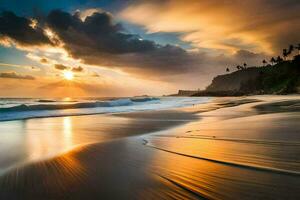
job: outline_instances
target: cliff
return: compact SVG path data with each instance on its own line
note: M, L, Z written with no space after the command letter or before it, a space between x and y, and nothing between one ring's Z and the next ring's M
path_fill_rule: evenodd
M221 75L218 76L213 79L211 84L206 88L206 91L212 92L219 91L236 91L240 90L242 84L245 82L249 81L254 80L258 77L260 73L260 69L259 69L255 67L236 71L229 74Z
M300 55L295 56L293 60L283 61L278 63L274 65L270 65L258 67L251 67L233 72L229 74L221 75L215 77L210 85L204 90L192 95L193 96L237 96L242 95L265 94L285 94L300 93Z

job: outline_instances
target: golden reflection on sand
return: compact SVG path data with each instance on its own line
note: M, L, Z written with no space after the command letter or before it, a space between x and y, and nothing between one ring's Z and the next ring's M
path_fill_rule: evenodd
M49 121L48 119L40 119L40 126L37 126L37 123L31 123L31 121L26 121L26 134L24 134L26 137L26 144L27 155L31 161L35 161L49 158L56 155L60 152L64 152L73 148L74 147L73 140L73 125L71 117L64 117L62 118L57 118Z
M43 161L35 162L18 169L16 174L13 170L7 173L7 178L5 178L0 181L0 185L4 188L4 184L6 192L9 191L15 194L23 194L24 199L31 199L31 195L26 195L28 192L37 193L41 191L44 191L41 199L44 199L44 196L56 194L64 194L69 191L74 187L78 187L78 185L83 184L86 171L82 164L75 155L82 149L78 148L73 151L57 157L54 159ZM35 184L33 183L38 183L28 191L22 189Z
M78 184L82 184L86 171L81 162L77 159L75 153L81 151L82 147L78 147L73 151L46 162L40 162L42 173L47 174L51 174L51 176L46 176L44 180L45 186L47 188L56 188L53 190L57 191L62 190L69 190L69 188ZM64 178L61 177L63 176Z
M217 180L216 177L221 176L222 173L224 173L223 168L220 168L219 166L209 162L195 159L183 156L161 151L156 151L153 161L152 166L155 166L154 173L159 176L166 185L168 185L169 190L171 191L169 195L173 198L201 199L203 198L214 199L222 197L217 193L211 194L210 191L219 191L216 189L219 185L223 185L222 178Z
M73 133L72 130L73 125L72 122L72 118L70 117L64 117L63 120L63 133L64 145L66 149L71 149L73 145L72 138Z

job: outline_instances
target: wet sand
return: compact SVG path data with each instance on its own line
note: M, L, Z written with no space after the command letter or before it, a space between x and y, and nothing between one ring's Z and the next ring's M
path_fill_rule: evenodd
M104 115L69 117L24 120L25 125L18 129L22 133L25 129L27 134L26 144L17 143L7 147L24 153L1 156L1 165L14 166L3 172L0 178L0 199L300 199L300 192L300 113L295 109L300 101L300 97L266 97L231 98L217 98L209 104L168 111L146 112L122 114L118 115ZM0 128L7 131L16 131L16 126L20 121L1 123ZM47 127L48 132L40 133ZM39 137L38 141L34 141L34 136Z

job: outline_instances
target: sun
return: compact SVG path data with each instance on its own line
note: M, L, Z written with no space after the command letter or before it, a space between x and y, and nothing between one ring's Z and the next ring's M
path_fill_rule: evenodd
M73 72L69 71L65 71L64 73L63 71L63 77L67 80L73 80L74 76Z

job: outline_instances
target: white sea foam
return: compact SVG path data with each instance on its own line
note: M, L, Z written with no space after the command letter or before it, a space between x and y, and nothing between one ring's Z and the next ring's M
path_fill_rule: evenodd
M172 108L189 106L204 103L209 101L209 97L163 97L159 98L153 97L147 97L143 98L123 98L108 100L84 100L64 101L44 99L0 99L0 121L16 120L23 119L43 117L69 116L76 115L98 114L105 113L114 113L127 112L142 111L153 110L168 109Z

